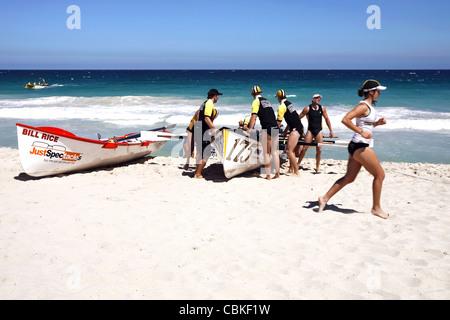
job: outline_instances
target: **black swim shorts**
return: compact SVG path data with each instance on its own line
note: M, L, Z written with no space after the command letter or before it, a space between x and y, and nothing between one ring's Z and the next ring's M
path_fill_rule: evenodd
M302 124L301 124L297 127L290 130L295 131L297 131L300 135L301 138L305 137L304 136L304 129Z
M310 130L311 132L312 133L314 137L318 135L322 130L322 128L308 128L309 132Z
M365 143L358 143L351 141L348 146L348 150L349 154L353 156L355 151L361 148L369 147L369 144Z

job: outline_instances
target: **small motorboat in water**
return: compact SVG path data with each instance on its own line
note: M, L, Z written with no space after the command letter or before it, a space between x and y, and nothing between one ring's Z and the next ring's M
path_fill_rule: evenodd
M37 85L35 81L33 84L30 82L29 82L24 86L28 89L38 89L48 87L50 84L46 82L45 81L44 79L40 79L40 82L37 83Z

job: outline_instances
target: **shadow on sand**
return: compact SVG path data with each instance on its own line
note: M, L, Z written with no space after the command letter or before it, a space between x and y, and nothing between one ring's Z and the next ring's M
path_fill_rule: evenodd
M204 178L204 180L219 183L227 182L231 179L251 178L260 177L260 169L257 169L243 173L230 179L226 177L225 178L223 166L220 162L217 163L212 163L211 165L207 165L203 170L202 174ZM185 170L182 174L182 176L187 176L193 178L195 173L195 168L191 164L189 170ZM178 169L184 169L181 165Z
M45 179L60 178L68 176L75 174L83 174L104 171L111 171L116 168L125 167L132 165L139 164L143 164L155 158L154 156L145 157L120 164L111 166L107 166L84 170L58 174L40 177L34 177L27 174L23 172L13 178L16 180L23 181L28 181Z
M352 214L357 213L359 212L353 209L348 209L337 207L342 205L338 204L339 205L330 204L332 205L327 204L324 209L323 211L333 211L338 212L344 214ZM302 207L305 208L310 209L314 208L313 211L318 212L319 202L317 201L307 201L308 204Z

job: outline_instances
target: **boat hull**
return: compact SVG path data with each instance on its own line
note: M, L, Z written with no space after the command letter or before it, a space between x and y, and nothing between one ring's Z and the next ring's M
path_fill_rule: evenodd
M212 144L217 154L219 159L223 163L224 174L227 178L231 178L243 173L260 168L264 162L263 149L261 143L257 139L253 139L243 133L241 134L228 129L222 129L220 133L216 136Z
M49 86L49 84L40 85L38 84L39 85L33 84L26 84L26 88L29 89L34 89L32 88L39 89L44 88Z
M131 141L116 143L108 141L87 139L75 136L69 132L57 128L41 127L33 127L17 123L18 145L21 163L26 174L35 177L39 177L59 174L115 165L137 159L158 151L165 145L166 141L142 141L135 139Z

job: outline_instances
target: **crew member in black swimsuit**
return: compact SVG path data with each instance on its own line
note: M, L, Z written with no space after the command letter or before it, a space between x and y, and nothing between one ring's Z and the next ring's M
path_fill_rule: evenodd
M322 96L319 94L314 94L312 98L312 103L308 106L304 108L299 117L302 118L306 115L308 120L308 130L306 134L304 142L307 143L312 143L313 137L316 143L323 143L323 134L322 117L324 118L328 127L330 131L329 138L333 137L333 133L330 121L325 107L320 104ZM316 172L319 172L320 163L321 155L321 147L317 145L316 150ZM302 161L305 155L308 148L306 146L302 149L299 148L299 153L298 166L300 167Z

